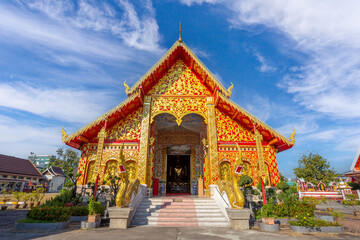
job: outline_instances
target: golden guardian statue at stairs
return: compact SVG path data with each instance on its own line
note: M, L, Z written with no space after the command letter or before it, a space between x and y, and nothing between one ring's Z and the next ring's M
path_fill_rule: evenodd
M119 161L119 176L122 180L120 183L119 191L118 192L115 199L115 203L117 207L128 207L130 203L131 198L133 194L137 194L138 189L140 182L136 177L136 167L134 163L130 161L126 166L125 158L123 154L123 152L124 144L121 148L120 152ZM122 169L126 171L121 172Z
M245 202L243 193L241 192L240 187L238 183L241 176L241 174L235 172L234 175L231 181L231 178L230 163L229 163L225 161L220 164L220 176L221 180L219 180L217 184L221 193L225 192L227 194L230 204L232 208L241 209L244 207ZM241 149L237 143L238 153L235 164L235 168L242 165L243 164L242 160L242 156Z

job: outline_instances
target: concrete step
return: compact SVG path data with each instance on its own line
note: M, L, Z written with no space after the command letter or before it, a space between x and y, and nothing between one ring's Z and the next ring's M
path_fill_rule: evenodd
M158 209L150 208L152 209L146 208L141 208L143 209L138 208L136 212L137 213L144 213L161 212L172 212L177 213L175 212L186 213L190 213L194 212L199 213L221 213L220 209L215 208L211 209L201 208L202 209L195 208L195 210L192 208L185 209L177 208L166 208Z
M200 208L214 209L219 208L218 205L214 204L204 205L192 205L180 204L162 205L146 205L140 204L139 207L140 209L145 208L163 209L168 208L195 208L202 209Z
M139 218L135 217L133 220L134 222L139 221L143 221L147 220L149 222L155 221L160 222L193 222L191 221L205 222L209 221L216 222L226 222L226 218L224 216L216 217L199 217L195 216L191 217L180 216L182 217L176 216L148 216Z
M167 197L165 198L149 198L143 199L136 212L132 221L132 226L163 226L194 227L199 226L222 227L228 227L229 225L227 220L214 200L209 198L192 198ZM183 201L174 201L174 199L178 200L180 199Z
M223 217L223 215L220 211L218 212L213 212L215 213L209 212L200 213L188 212L148 212L136 212L134 216L135 217L137 218L151 216L159 216L161 213L161 216L182 216L187 217L191 216L202 217Z
M229 227L229 224L226 222L209 222L211 221L205 222L160 222L148 222L144 221L142 222L133 222L132 221L131 226L147 226L166 227L174 226L181 227L195 227L199 226L200 227Z

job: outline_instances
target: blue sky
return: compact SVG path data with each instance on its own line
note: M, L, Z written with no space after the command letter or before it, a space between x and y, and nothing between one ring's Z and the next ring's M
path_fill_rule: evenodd
M124 79L132 86L165 52L178 39L178 24L181 19L183 40L227 88L234 82L234 90L231 99L288 137L293 127L297 130L296 143L292 149L278 154L279 171L291 177L301 153L314 152L325 157L337 171L343 172L349 169L360 142L360 7L359 1L305 0L270 0L201 0L155 1L146 0L86 1L50 0L36 1L0 1L0 153L26 158L31 151L37 154L55 154L57 148L62 146L60 130L62 126L70 133L80 128L119 103L126 98L123 85Z

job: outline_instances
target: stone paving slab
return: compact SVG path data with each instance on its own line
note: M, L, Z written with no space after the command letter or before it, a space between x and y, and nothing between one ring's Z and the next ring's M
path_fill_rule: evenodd
M84 239L89 240L132 239L137 240L141 239L154 240L170 239L185 240L201 239L212 240L240 240L244 239L248 240L252 239L271 240L289 240L312 239L322 240L343 239L349 240L360 239L360 235L347 233L345 234L305 234L295 233L289 230L283 229L278 233L270 233L253 230L243 231L237 231L226 228L185 228L169 227L165 228L149 227L135 227L124 230L110 229L106 227L91 230L69 229L60 231L48 232L34 231L26 232L8 231L0 232L0 239L22 240L23 239L42 239L61 240L65 239L70 240L79 240Z

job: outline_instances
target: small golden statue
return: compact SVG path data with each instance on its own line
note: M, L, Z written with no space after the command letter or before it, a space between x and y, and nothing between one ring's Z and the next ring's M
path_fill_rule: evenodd
M130 92L130 88L126 83L126 79L124 82L125 91L128 96Z
M233 84L231 81L231 85L226 92L226 96L229 97L231 97L233 88Z
M62 141L65 142L65 141L68 136L67 132L64 130L64 125L61 130L62 136Z
M220 164L220 176L221 180L219 180L217 184L221 193L224 192L226 193L229 199L230 204L232 208L241 209L244 207L245 201L243 194L240 189L238 182L241 176L241 175L235 173L231 181L230 163L225 161ZM239 152L237 158L236 157L235 167L242 165L242 157L241 148L240 148L237 143L238 150Z

